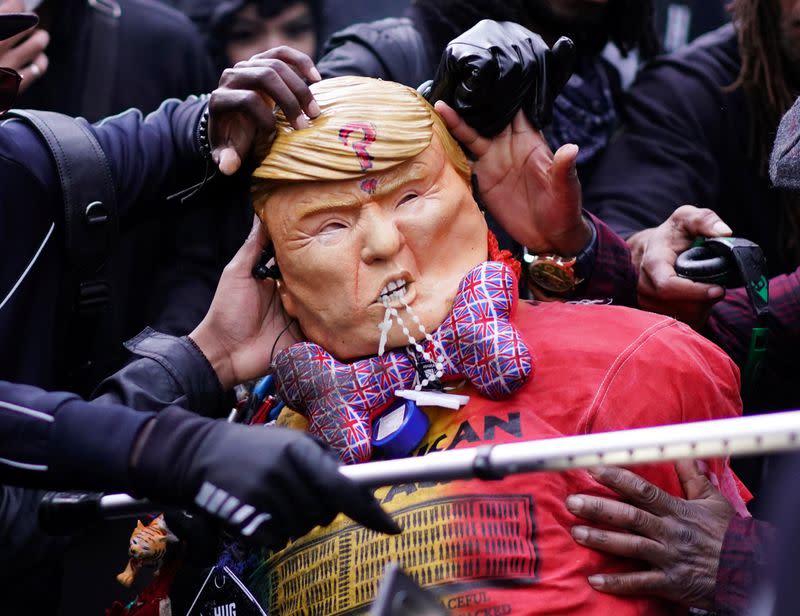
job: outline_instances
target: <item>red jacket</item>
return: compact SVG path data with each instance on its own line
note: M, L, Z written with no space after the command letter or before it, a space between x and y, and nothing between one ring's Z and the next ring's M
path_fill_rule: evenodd
M460 616L498 614L574 614L623 616L680 613L686 611L653 599L620 598L595 592L585 578L595 572L635 569L635 563L580 547L570 537L570 528L579 521L566 510L564 499L574 492L614 496L583 471L514 475L498 482L457 481L433 485L410 484L379 489L376 494L406 530L400 537L380 536L340 517L329 527L315 531L263 563L250 582L266 608L274 614L326 613L338 614L367 605L373 599L386 562L397 561L422 584L435 589L451 612ZM530 381L508 400L494 401L478 397L474 390L463 388L472 400L458 411L428 408L431 426L417 453L497 443L736 416L741 412L738 369L722 351L684 325L666 317L621 307L555 304L521 304L514 320L534 357L534 372ZM740 509L749 496L722 459L708 462L728 498ZM672 464L636 468L647 479L676 496L683 494Z

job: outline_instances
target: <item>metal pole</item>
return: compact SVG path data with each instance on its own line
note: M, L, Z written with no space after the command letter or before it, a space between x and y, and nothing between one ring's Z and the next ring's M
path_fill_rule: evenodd
M496 479L511 474L586 468L598 465L633 465L693 458L707 458L754 455L800 449L800 410L771 414L548 439L436 452L423 456L366 463L341 467L340 472L360 485L371 488L387 485L420 481L440 481L469 478ZM125 494L103 495L99 500L99 511L105 518L137 515L157 510L158 506L146 500L137 500ZM57 505L63 509L69 506L70 502L61 502Z
M516 473L565 470L604 465L632 465L692 458L709 458L781 452L800 448L800 410L773 414L716 420L496 445L467 449L436 452L425 456L385 461L342 467L341 472L359 484L370 487L415 481L438 480L478 477L494 478Z

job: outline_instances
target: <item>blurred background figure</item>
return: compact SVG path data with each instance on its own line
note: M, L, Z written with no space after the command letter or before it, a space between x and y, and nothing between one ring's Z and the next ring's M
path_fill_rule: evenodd
M51 306L33 301L24 326L17 324L4 339L4 353L0 360L0 378L47 388L60 388L88 395L100 380L117 369L129 358L121 344L151 322L173 333L184 334L192 330L206 312L222 268L235 249L221 255L208 218L204 221L196 208L178 225L188 208L154 207L144 209L154 214L124 221L126 229L104 271L96 274L107 290L107 313L96 316L89 332L73 316L81 311L72 298L78 296L68 270L53 272L49 283ZM16 107L58 112L95 121L134 107L145 113L155 110L163 100L210 92L218 81L202 39L186 16L153 0L46 0L35 6L41 24L31 33L24 34L0 47L0 65L19 70L27 87L16 102ZM0 12L22 11L26 3L21 0L0 1ZM0 332L7 325L0 317Z
M173 6L188 15L202 34L218 71L250 58L254 55L269 49L284 45L292 47L315 59L323 38L323 0L170 0Z
M216 80L201 39L184 16L154 0L105 0L101 2L82 0L46 0L33 3L41 24L19 47L8 52L11 58L1 57L4 65L21 71L24 79L21 96L17 100L17 107L57 111L95 121L134 106L146 113L155 109L166 97L181 97L205 92L214 87ZM40 51L39 55L20 57L23 46ZM19 0L6 0L5 5L17 5L18 10L32 3ZM20 66L17 59L29 62Z
M730 18L724 6L728 3L724 0L655 0L655 14L656 28L664 51L669 53L689 43L701 35L714 29L728 22Z

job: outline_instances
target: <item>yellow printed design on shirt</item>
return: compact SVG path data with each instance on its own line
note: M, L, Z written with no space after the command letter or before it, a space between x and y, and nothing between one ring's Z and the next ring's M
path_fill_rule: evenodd
M535 501L530 493L512 479L497 482L463 481L401 484L375 490L375 496L405 531L399 536L389 536L370 531L341 515L326 528L318 528L266 559L252 576L247 584L271 616L343 615L368 612L389 562L396 562L422 586L430 588L443 596L478 588L530 587L538 581L539 558L536 540ZM439 409L426 408L432 422L429 431L419 448L418 455L434 450L523 437L519 413L515 410L501 413L470 416Z
M465 495L428 500L396 510L393 516L405 530L400 536L387 536L368 530L341 517L327 528L316 530L266 561L255 574L251 585L270 614L290 615L311 614L342 614L368 607L375 597L386 566L391 561L397 562L423 586L440 587L468 582L472 588L478 580L512 580L528 584L535 582L537 558L534 541L533 498L528 495ZM409 499L397 499L397 504L404 500L418 500L420 492L432 493L432 488L414 491Z

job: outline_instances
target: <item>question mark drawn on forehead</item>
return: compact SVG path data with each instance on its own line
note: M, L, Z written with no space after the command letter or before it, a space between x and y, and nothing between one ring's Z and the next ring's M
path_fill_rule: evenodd
M372 168L374 159L368 150L369 146L374 143L377 137L377 130L374 124L367 122L351 122L342 126L339 131L339 138L342 142L344 146L350 146L357 157L362 171L366 171ZM356 132L362 132L363 138L357 141L351 138L351 135Z

